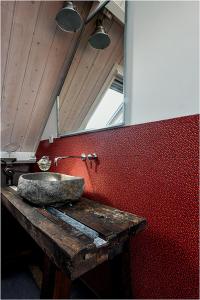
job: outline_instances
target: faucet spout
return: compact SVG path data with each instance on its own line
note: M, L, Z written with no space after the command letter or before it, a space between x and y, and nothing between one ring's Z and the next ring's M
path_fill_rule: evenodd
M76 156L72 155L65 156L55 157L54 160L54 165L57 166L58 165L58 161L63 159L72 158L78 158L82 160L83 161L85 161L87 157L83 152L80 156Z

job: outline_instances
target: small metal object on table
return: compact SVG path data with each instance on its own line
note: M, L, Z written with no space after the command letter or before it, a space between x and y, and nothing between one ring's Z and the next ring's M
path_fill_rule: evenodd
M117 285L115 298L131 298L131 287L129 273L130 262L129 261L129 248L128 246L130 238L145 227L146 221L144 218L113 208L85 198L82 198L71 206L67 205L57 208L52 207L42 208L32 206L25 201L14 191L9 186L1 189L2 203L10 212L13 216L36 242L42 249L46 255L41 294L41 298L52 298L61 299L69 297L71 282L102 263L108 260L113 268L113 279Z

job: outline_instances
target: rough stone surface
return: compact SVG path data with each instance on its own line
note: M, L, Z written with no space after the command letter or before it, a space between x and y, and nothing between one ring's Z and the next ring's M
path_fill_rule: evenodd
M40 206L44 206L54 204L63 204L70 201L76 200L80 198L83 192L84 183L84 179L80 177L70 176L62 174L57 173L45 172L46 173L40 172L33 173L25 174L21 175L18 182L18 194L24 198L32 203Z

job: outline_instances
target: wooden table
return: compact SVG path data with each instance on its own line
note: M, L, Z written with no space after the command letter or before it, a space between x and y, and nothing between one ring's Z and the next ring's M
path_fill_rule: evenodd
M1 191L2 199L2 203L43 250L46 255L45 264L45 271L43 275L43 283L41 291L41 298L65 298L69 297L71 281L79 277L105 261L110 260L114 270L113 274L116 280L121 286L120 296L125 298L131 298L131 292L129 268L130 264L129 257L129 248L128 246L130 238L145 227L146 221L144 218L113 208L85 198L73 203L72 206L66 205L55 209L51 207L43 208L33 206L24 200L8 187L4 187ZM120 271L115 268L120 268Z

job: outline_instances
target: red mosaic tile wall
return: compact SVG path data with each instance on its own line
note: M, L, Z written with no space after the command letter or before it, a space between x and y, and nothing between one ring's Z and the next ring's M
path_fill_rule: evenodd
M76 159L68 159L60 161L57 168L53 167L50 170L85 177L85 194L91 198L126 211L146 217L148 221L148 228L132 240L131 250L132 260L132 282L134 297L140 299L176 298L187 299L198 298L198 115L167 120L92 133L57 139L52 145L46 141L41 141L37 153L38 158L44 155L49 155L52 159L56 156L65 155L78 155L82 153L96 152L99 157L99 165L86 163Z

